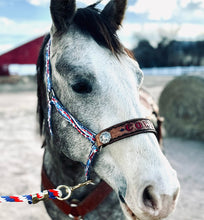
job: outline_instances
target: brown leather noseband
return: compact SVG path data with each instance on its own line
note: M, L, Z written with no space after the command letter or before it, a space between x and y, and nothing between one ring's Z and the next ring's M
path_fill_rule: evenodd
M148 119L144 118L139 118L141 119L134 119L123 122L110 127L106 129L105 129L96 135L96 142L98 147L104 147L117 141L128 137L143 133L147 133L148 132L156 134L157 133L152 122Z

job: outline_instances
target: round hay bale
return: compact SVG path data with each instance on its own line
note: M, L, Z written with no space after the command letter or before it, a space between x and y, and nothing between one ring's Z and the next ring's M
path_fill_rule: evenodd
M178 77L173 80L166 86L162 92L160 97L159 102L160 115L165 118L164 125L167 135L172 136L177 136L201 140L204 140L204 77L198 76L190 76L185 75Z

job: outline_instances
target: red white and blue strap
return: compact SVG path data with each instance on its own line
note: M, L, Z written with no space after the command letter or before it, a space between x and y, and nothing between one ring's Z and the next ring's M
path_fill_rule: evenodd
M93 132L89 130L85 127L77 120L73 117L71 113L68 112L56 97L53 90L52 91L53 93L51 101L51 104L53 104L58 112L75 128L78 132L86 138L93 144L95 144L96 139L95 138L96 134Z
M51 66L50 59L50 55L51 39L50 39L47 45L46 52L46 68L47 88L48 109L48 123L49 131L52 137L53 134L51 121L52 105L54 105L56 109L64 119L65 119L82 135L93 144L86 164L85 173L86 178L88 181L89 177L90 167L94 158L96 154L99 150L96 146L96 134L92 131L91 131L84 126L77 120L74 117L61 103L57 98L52 87Z
M92 146L91 151L88 157L88 158L85 169L85 174L87 181L90 177L90 167L94 158L99 151L99 148L97 146L93 145Z
M48 124L49 130L51 135L53 135L51 123L51 111L52 109L50 97L52 89L51 71L50 54L51 38L48 42L46 49L46 66L45 64L46 70L47 87L47 91L48 107Z

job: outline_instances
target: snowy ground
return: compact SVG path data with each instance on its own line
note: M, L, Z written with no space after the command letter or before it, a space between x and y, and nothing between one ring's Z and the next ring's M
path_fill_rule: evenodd
M10 85L0 84L0 150L1 154L0 163L0 195L19 195L40 191L40 174L42 159L43 149L40 148L41 141L36 131L36 99L35 84L25 80L16 85ZM204 214L204 143L202 142L172 138L165 138L164 143L166 155L173 167L177 170L179 179L181 183L181 193L179 202L176 211L167 220L204 220ZM50 220L47 214L42 203L32 206L25 204L0 204L0 220ZM165 84L174 77L167 76L147 76L144 83L156 100L157 100Z

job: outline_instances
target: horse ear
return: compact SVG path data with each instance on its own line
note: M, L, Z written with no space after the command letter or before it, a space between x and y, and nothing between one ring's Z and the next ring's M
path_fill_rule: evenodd
M75 13L76 9L76 0L51 0L50 7L51 14L53 22L54 25L57 31L61 32L66 31L71 23Z
M114 25L115 29L115 31L119 29L119 28L122 23L122 21L124 17L127 4L127 0L111 0L105 7L102 12L101 14L106 18Z

